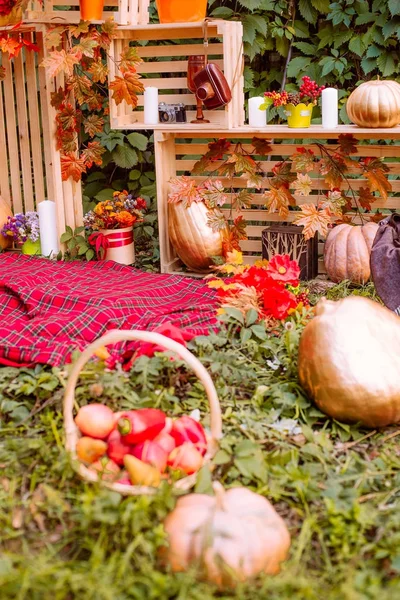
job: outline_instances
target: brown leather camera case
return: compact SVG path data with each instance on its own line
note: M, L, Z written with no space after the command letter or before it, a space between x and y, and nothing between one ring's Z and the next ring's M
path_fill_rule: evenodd
M208 63L203 70L202 70L195 75L193 80L196 87L196 95L203 103L208 110L216 109L224 106L230 102L232 98L231 90L225 76L217 65L213 63Z

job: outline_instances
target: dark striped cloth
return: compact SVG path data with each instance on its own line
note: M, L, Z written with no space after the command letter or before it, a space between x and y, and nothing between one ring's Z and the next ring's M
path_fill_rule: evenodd
M0 258L0 364L24 366L38 363L58 366L68 362L74 350L83 348L110 329L152 329L167 322L198 335L208 333L215 321L217 303L214 290L210 289L201 281L186 277L146 273L110 261L92 262L58 262L11 253L1 253Z

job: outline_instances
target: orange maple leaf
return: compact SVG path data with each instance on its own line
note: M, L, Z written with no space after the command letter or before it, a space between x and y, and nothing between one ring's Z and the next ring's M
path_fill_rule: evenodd
M74 65L79 64L79 59L76 55L67 53L65 50L55 50L49 54L49 56L42 61L41 66L47 68L47 72L50 77L54 77L62 72L66 74L70 77L72 77L74 70Z
M109 84L109 89L113 90L112 98L116 103L117 105L125 101L128 105L132 105L133 108L136 108L138 100L137 95L138 92L143 92L144 88L142 83L139 79L139 75L131 70L122 73L122 77L116 76L114 81Z
M102 133L104 124L104 119L98 115L91 114L84 120L84 131L92 138L97 134Z
M362 208L366 209L367 210L371 210L371 204L375 202L377 198L373 195L369 187L360 187L359 191L358 192L358 200Z
M103 161L102 156L106 149L102 147L98 141L92 141L94 142L89 142L87 148L84 149L81 155L81 158L84 162L86 167L89 168L94 164L101 166Z
M7 36L0 39L0 50L4 53L8 53L10 57L16 57L19 53L23 45L24 44L11 36Z
M381 158L366 158L360 161L360 166L362 166L365 177L368 179L371 192L378 191L383 199L387 200L387 194L392 191L392 186L385 174L390 170Z
M300 195L307 196L311 193L312 187L312 180L308 174L304 174L298 173L297 178L293 183L292 186L296 191L296 193Z
M296 204L295 199L287 188L282 186L278 188L272 188L264 193L264 197L266 201L266 207L270 213L278 211L279 215L285 218L288 216L288 205L294 206Z
M74 181L78 182L81 178L82 173L86 172L86 168L85 163L83 159L78 157L75 153L69 153L65 155L61 155L61 168L62 180L65 181L72 177Z
M93 82L98 82L103 83L107 80L108 69L107 67L100 58L92 63L88 69L88 73L90 73L92 77Z
M316 206L312 204L303 204L301 207L301 211L295 219L294 222L298 225L303 227L303 234L306 240L307 240L313 237L317 231L324 237L326 237L331 219L329 211L325 209L319 211Z

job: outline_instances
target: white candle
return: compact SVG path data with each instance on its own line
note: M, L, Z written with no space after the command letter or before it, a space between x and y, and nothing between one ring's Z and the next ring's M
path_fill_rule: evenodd
M321 97L322 103L322 124L323 128L331 129L338 127L338 90L333 88L327 88L322 91Z
M266 110L259 110L260 105L264 103L265 99L262 97L254 97L249 99L248 105L249 119L249 125L253 127L266 127Z
M144 91L144 123L151 125L158 124L159 120L158 105L158 89L155 87L146 87Z
M43 256L50 257L57 255L59 248L56 220L56 206L54 201L44 200L38 204L39 224L41 248L41 253Z

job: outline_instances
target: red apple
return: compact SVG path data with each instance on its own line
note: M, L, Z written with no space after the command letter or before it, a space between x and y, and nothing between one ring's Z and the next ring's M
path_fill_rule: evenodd
M202 425L190 417L185 415L173 421L172 428L170 434L175 440L176 446L180 446L186 442L192 443L203 456L206 452L207 448L207 443L205 433Z
M111 459L120 465L123 465L123 459L125 455L132 452L133 446L124 442L119 431L116 429L112 431L107 439L107 453L110 459Z
M167 464L168 455L167 451L154 441L148 440L144 442L135 446L131 454L143 462L151 465L156 468L161 472L165 471Z
M154 439L154 443L155 442L161 446L167 453L169 455L175 447L175 441L173 437L168 433L164 430L160 431L162 432Z
M75 423L82 433L83 435L105 440L114 427L114 413L110 408L102 404L97 403L93 403L80 408L75 419Z
M168 465L173 469L181 470L188 475L195 473L203 466L203 458L201 454L191 442L186 442L183 444L175 448L168 457Z

